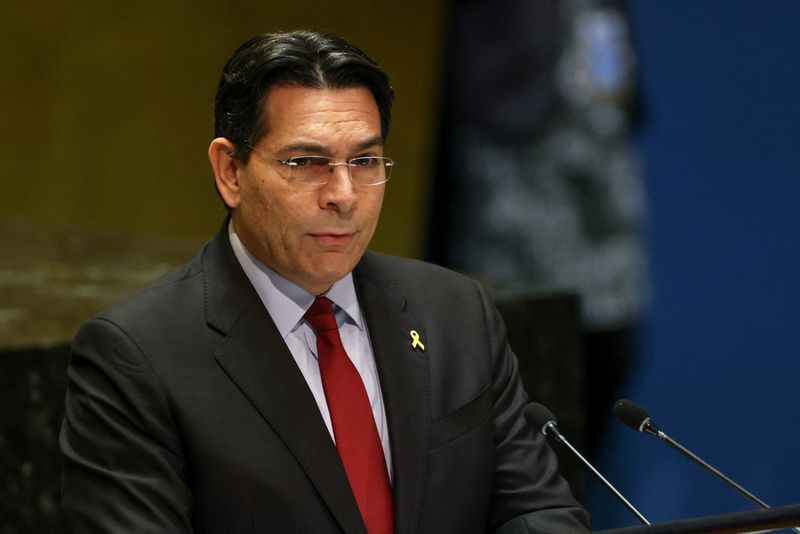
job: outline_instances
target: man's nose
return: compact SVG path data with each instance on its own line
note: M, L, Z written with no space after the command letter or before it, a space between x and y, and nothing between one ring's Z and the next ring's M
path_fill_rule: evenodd
M320 189L320 206L329 209L334 209L345 213L351 211L355 206L357 197L354 184L351 179L349 165L345 162L331 164L331 172L329 182Z

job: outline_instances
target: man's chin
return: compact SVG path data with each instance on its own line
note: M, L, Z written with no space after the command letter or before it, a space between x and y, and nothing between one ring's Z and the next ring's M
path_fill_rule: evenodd
M317 268L311 277L308 278L308 282L306 290L312 289L312 293L319 295L327 291L334 284L349 274L353 267L348 263L345 265L329 266L325 268Z

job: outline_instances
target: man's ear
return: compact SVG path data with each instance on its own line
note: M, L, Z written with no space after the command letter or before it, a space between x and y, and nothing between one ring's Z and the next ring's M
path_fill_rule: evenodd
M220 195L227 206L232 209L238 207L240 199L240 195L239 172L242 166L241 162L234 158L235 145L225 137L216 137L210 144L208 151L209 158L215 177L215 183Z

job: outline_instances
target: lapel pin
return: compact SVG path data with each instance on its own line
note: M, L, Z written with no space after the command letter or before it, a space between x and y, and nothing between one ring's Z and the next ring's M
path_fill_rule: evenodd
M420 337L417 331L416 330L412 330L411 329L410 334L412 341L411 345L413 349L419 347L424 352L425 348L424 344L420 341Z

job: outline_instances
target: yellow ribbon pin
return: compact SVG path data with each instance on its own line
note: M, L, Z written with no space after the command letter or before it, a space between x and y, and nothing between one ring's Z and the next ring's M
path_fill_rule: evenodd
M424 352L425 348L424 344L420 341L420 337L417 331L416 330L412 330L411 329L410 334L412 341L411 345L413 349L419 347L422 351L423 349Z

